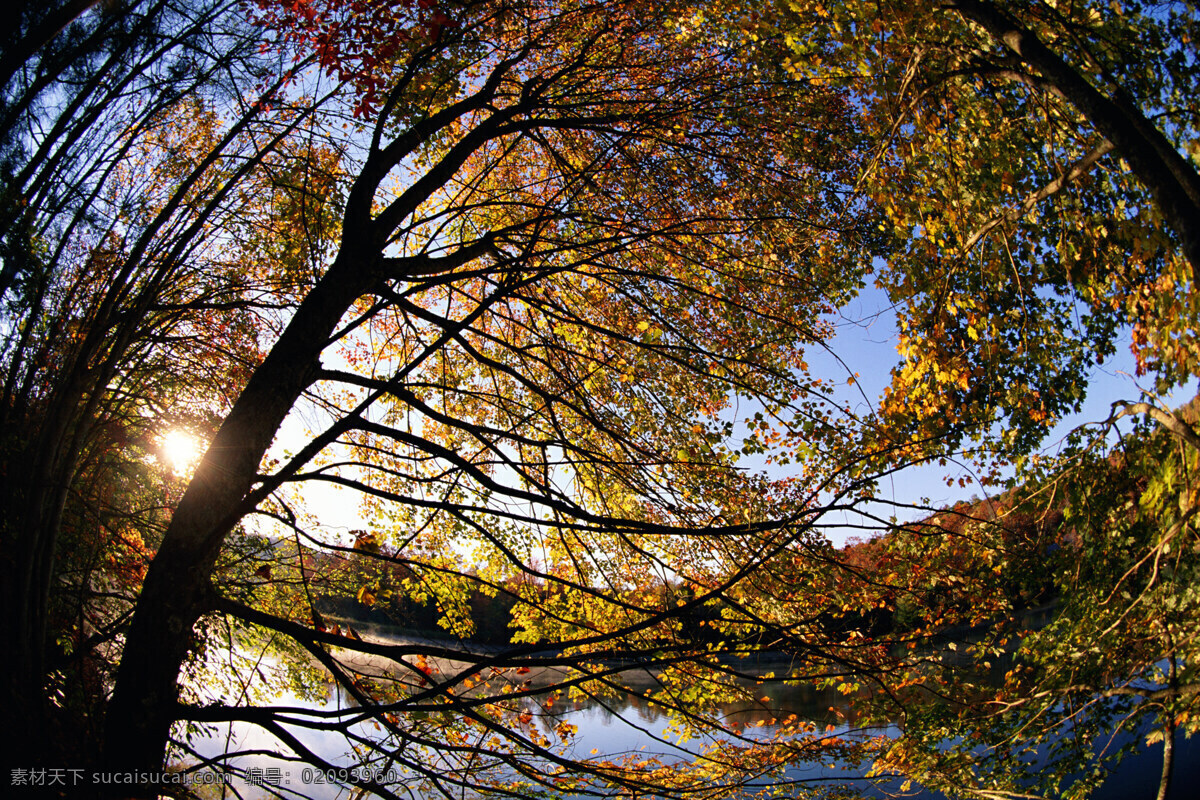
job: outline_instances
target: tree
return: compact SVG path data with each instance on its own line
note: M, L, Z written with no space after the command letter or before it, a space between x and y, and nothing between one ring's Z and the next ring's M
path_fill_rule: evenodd
M1013 740L1034 708L1047 742L1067 725L1055 703L1133 697L1148 678L1163 680L1128 709L1092 702L1089 735L1120 710L1149 711L1167 734L1191 712L1189 562L1177 555L1170 571L1124 573L1122 559L1157 565L1192 528L1190 429L1165 409L1137 404L1175 435L1130 440L1122 463L1085 441L1020 491L907 526L872 515L879 477L927 459L973 457L992 483L1085 396L1084 371L1131 327L1141 365L1165 388L1194 375L1192 164L1178 155L1198 138L1190 72L1195 10L956 2L937 6L766 4L761 9L568 2L378 3L262 0L251 5L54 6L11 38L24 61L5 88L5 502L22 512L6 522L8 638L25 646L6 685L13 707L72 681L62 654L43 664L49 638L69 644L89 709L105 687L106 654L120 649L99 759L106 767L154 774L169 754L207 763L188 737L210 722L243 721L276 737L280 756L331 769L304 732L337 731L361 766L400 772L391 784L349 773L343 783L386 796L442 792L728 795L755 781L783 791L788 763L839 754L967 794L1019 790L1025 777ZM766 649L796 656L783 681L818 681L908 717L899 741L827 735L805 720L783 721L764 739L722 720L720 699L751 699L761 676L737 659ZM832 381L809 373L805 352L828 345L832 317L872 272L898 308L900 361L877 414L855 414ZM573 757L570 725L541 724L566 697L611 701L649 663L656 685L635 691L672 713L674 734L713 738L684 762ZM513 642L499 652L424 641L381 645L322 615L320 593L334 585L364 607L393 600L434 610L448 635L471 637L479 597L503 598ZM1053 637L1024 637L1022 671L998 691L935 646L961 627L990 626L971 658L998 658L1022 628L1021 610L1054 586L1065 600ZM170 415L211 440L191 479L156 468L147 457ZM366 519L354 541L325 524L311 498L319 485L346 489ZM829 512L849 510L888 539L839 553L821 529ZM259 702L284 683L314 697L328 678L354 708L310 711ZM1110 634L1122 657L1058 670L1056 646ZM952 729L995 745L991 761L943 744ZM1146 637L1149 597L1177 607ZM1135 598L1090 614L1102 594ZM26 739L36 751L48 736L34 721ZM1156 676L1158 655L1177 665Z
M263 316L286 303L305 276L282 270L268 280L253 263L262 253L215 248L234 228L270 217L278 225L297 209L265 207L324 179L316 145L300 136L307 111L302 103L267 104L287 76L253 51L258 42L223 4L132 3L121 10L70 5L27 8L29 22L28 57L5 78L1 125L4 157L0 294L3 298L3 446L5 640L15 652L5 663L3 706L29 755L47 751L55 739L86 727L48 707L46 685L83 683L70 669L84 669L119 634L139 582L137 561L152 553L163 517L163 478L146 465L170 423L203 434L223 410L219 397L237 389L253 362ZM233 116L224 128L214 107L226 91L240 99L222 109ZM281 162L290 170L291 189L272 179ZM241 102L241 91L263 81L260 99ZM316 243L329 232L314 221L308 227Z
M336 255L301 299L227 414L176 509L148 571L128 632L107 717L106 758L109 764L151 772L161 766L173 721L242 719L270 730L300 758L315 760L279 723L322 726L321 716L233 705L178 706L176 681L194 646L196 625L216 614L289 637L309 651L384 732L381 741L356 740L372 764L401 764L414 781L447 786L518 780L562 787L576 781L632 787L679 781L718 792L749 756L715 754L691 774L566 760L526 726L517 704L536 693L488 676L538 666L575 670L560 689L611 694L629 658L653 659L666 665L661 703L676 706L683 726L704 724L705 697L686 700L677 692L707 676L712 687L738 691L708 645L677 636L682 615L722 600L734 610L724 623L733 650L761 623L732 590L759 565L781 554L821 549L814 518L855 485L836 464L777 483L739 473L724 414L737 397L781 419L811 452L844 445L847 433L823 404L824 385L804 372L803 349L828 334L818 319L855 288L866 259L851 245L861 232L839 216L856 154L829 146L823 131L845 124L851 109L841 96L748 70L741 44L690 24L690 10L565 3L398 8L335 3L259 4L261 18L285 46L315 47L324 68L348 86L343 108L363 122L344 142L349 180ZM375 504L375 536L400 550L396 559L431 586L447 627L462 633L467 585L513 595L528 643L487 657L432 646L375 646L328 630L317 614L301 625L223 590L218 566L241 521L253 515L278 519L301 541L319 533L293 507L289 487L314 480L355 488ZM271 443L297 407L325 420L291 456L272 456ZM355 677L329 647L387 656L401 673L378 681ZM437 735L452 746L433 748L453 765L432 773L417 754ZM659 587L670 578L696 587L690 598L670 606ZM467 663L432 683L425 664L435 657ZM807 255L836 240L843 257L816 262ZM496 738L495 744L466 745L470 724ZM543 641L558 642L559 654L538 656ZM351 718L332 723L353 738Z
M896 652L880 672L891 689L862 699L883 720L904 719L904 733L880 752L875 768L900 772L928 787L958 797L1045 796L1085 797L1106 781L1124 758L1156 741L1165 747L1157 796L1168 797L1177 733L1194 734L1198 686L1195 673L1195 553L1192 547L1195 485L1191 463L1195 456L1194 403L1177 413L1146 404L1119 406L1105 423L1075 432L1059 456L1034 458L1019 475L1021 484L1000 498L968 504L893 531L875 545L885 553L886 568L870 574L890 594L906 593L906 618L916 645L906 659ZM1142 420L1109 448L1118 419L1146 414L1152 421Z
M889 417L892 442L904 432L918 451L922 442L955 447L949 428L986 436L994 420L1004 420L1002 448L1027 452L1050 421L1078 408L1086 389L1081 373L1112 354L1119 333L1131 325L1140 365L1158 376L1161 391L1195 373L1191 288L1195 261L1197 111L1192 66L1196 19L1191 5L1075 4L1068 10L1041 3L832 4L797 2L771 5L745 26L757 36L787 36L793 55L783 66L814 81L845 88L860 99L866 133L876 142L874 158L858 184L887 214L893 254L875 279L899 307L901 365L880 411Z
M1186 419L1147 397L1115 403L1113 417L1072 436L1054 459L1036 451L1053 422L1081 406L1089 367L1112 355L1121 335L1130 333L1139 368L1161 392L1194 379L1197 150L1194 51L1196 12L1192 4L943 3L912 5L789 2L740 24L754 36L786 35L793 53L785 67L810 79L854 91L876 145L872 166L859 183L889 216L895 247L876 278L898 309L901 362L879 407L886 424L873 439L896 464L970 456L983 486L1000 484L1008 459L1023 465L1003 495L951 510L927 508L924 522L891 527L878 567L861 575L859 618L885 602L914 630L912 658L881 659L872 698L889 720L903 714L906 734L877 762L954 795L984 797L1070 792L1082 797L1104 779L1105 768L1137 745L1147 719L1166 743L1160 797L1169 787L1173 733L1191 720L1194 677L1180 669L1195 638L1191 609L1192 554L1179 552L1180 537L1192 537L1192 430ZM1046 631L1030 635L1023 618L1032 597L1051 586L1059 605ZM1116 418L1145 415L1162 429L1141 425L1110 448ZM975 638L965 656L938 647L966 628ZM990 667L1005 657L1017 663L999 690ZM1121 729L1138 732L1124 749L1116 736Z

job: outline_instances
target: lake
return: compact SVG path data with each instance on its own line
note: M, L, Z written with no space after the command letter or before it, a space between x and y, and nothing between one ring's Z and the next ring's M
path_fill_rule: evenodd
M560 744L564 756L585 759L617 759L629 755L671 762L687 759L712 742L702 737L679 743L666 729L670 721L662 709L631 693L598 703L560 700L550 711L532 704L529 728ZM849 716L848 699L835 691L775 683L755 688L763 701L723 705L720 710L728 722L737 724L748 738L770 737L777 731L775 721L791 715L831 727L833 736L863 736L873 733L899 734L898 728L869 731L852 730L837 713ZM306 766L273 758L265 753L282 748L278 739L255 726L236 723L221 726L217 734L196 742L197 752L209 758L228 752L248 752L234 760L239 768L257 770L285 796L306 796L322 800L347 800L353 792ZM1136 755L1125 760L1094 797L1100 800L1154 800L1161 767L1162 745L1144 746ZM876 785L836 764L814 763L788 768L785 779L808 785L850 784L868 797L886 798L901 788L898 779ZM1191 800L1200 781L1200 747L1196 740L1177 739L1174 780L1169 800ZM315 754L332 764L349 766L357 762L348 756L346 740L338 733L292 729ZM353 709L355 704L339 691L331 691L323 704L303 701L293 696L280 697L279 704L314 709ZM943 796L916 788L904 795L915 800L932 800ZM575 727L576 733L562 742L554 732L563 722ZM240 789L268 796L264 788L233 779ZM371 725L359 725L354 729L366 737L372 734ZM437 772L436 754L430 753L429 768ZM654 675L643 671L641 681L654 682Z

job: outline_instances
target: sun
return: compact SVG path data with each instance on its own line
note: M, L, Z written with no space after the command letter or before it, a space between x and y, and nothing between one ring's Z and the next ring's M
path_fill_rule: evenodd
M160 453L166 464L176 476L186 476L195 468L200 456L200 446L198 440L193 436L185 431L176 429L170 431L163 436L160 443Z

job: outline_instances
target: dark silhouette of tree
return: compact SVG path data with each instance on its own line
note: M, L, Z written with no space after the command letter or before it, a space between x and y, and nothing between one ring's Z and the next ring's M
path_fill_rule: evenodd
M541 692L512 679L533 669L562 671L553 691L611 695L631 665L661 664L669 673L656 697L689 726L717 725L710 699L693 705L672 688L684 680L713 695L749 692L717 657L755 647L764 621L734 589L761 564L785 552L823 548L812 524L853 482L832 462L777 484L739 471L725 415L735 397L765 409L791 429L780 441L762 424L746 449L844 446L851 435L823 403L824 384L806 374L802 351L828 334L818 319L855 288L866 258L851 245L815 272L807 256L828 242L858 237L844 200L855 152L830 149L823 131L848 124L851 107L835 94L754 72L742 44L691 23L682 10L561 4L482 3L452 8L260 4L261 18L285 46L315 49L325 70L346 82L345 112L361 122L344 144L349 179L337 252L296 306L220 425L151 561L124 645L107 718L105 763L144 771L160 768L174 721L244 720L270 731L294 757L323 764L282 722L342 730L374 765L395 765L430 790L516 779L546 786L719 787L782 763L750 740L671 779L646 767L568 759L527 723L521 704ZM334 629L306 603L286 614L264 610L263 599L222 589L221 557L248 516L272 517L303 545L330 545L292 504L292 488L316 481L355 489L375 508L375 536L414 577L404 591L435 602L448 629L465 636L471 588L510 596L526 643L483 655L434 645L374 645ZM361 707L351 719L281 709L177 704L180 670L197 646L196 625L214 615L278 633L301 645ZM729 607L723 646L677 634L681 619L720 602ZM297 408L322 420L290 457L271 456L271 443ZM330 646L390 659L393 672L373 679L358 675ZM380 725L381 738L365 742L352 727L364 718ZM654 588L683 578L694 588L685 600ZM368 601L381 588L371 582L357 596ZM432 771L420 753L429 750L442 766ZM384 558L359 542L358 557ZM476 728L491 738L465 745ZM368 784L385 797L402 790ZM461 665L434 671L434 659Z
M4 663L4 709L13 719L19 757L45 752L87 727L64 710L47 707L47 684L82 686L78 671L106 670L99 655L126 623L146 559L153 554L171 500L165 475L147 462L160 452L156 441L174 424L204 436L258 358L256 338L265 315L276 313L307 279L298 268L299 246L268 275L255 262L278 236L277 226L321 205L303 200L306 192L334 179L322 168L319 144L302 136L311 105L274 99L289 72L258 53L258 33L230 13L231 4L142 2L115 8L71 4L26 6L10 56L27 55L6 74L0 111L3 169L0 197L0 294L3 318L0 411L4 518L4 638L13 653ZM264 233L217 252L216 244L269 217ZM322 227L314 218L307 227L318 250Z

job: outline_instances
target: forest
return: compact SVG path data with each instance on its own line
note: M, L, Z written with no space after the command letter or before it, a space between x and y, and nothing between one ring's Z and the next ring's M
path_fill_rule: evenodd
M12 797L695 798L807 797L1086 798L1102 791L1124 761L1153 755L1144 797L1176 798L1200 718L1200 404L1192 402L1200 375L1200 10L1194 0L18 0L0 36L0 630L7 793ZM656 748L599 752L560 708L635 705ZM839 697L828 715L767 713L771 693L795 690ZM262 783L262 764L311 778ZM728 711L757 704L764 713L750 726Z

